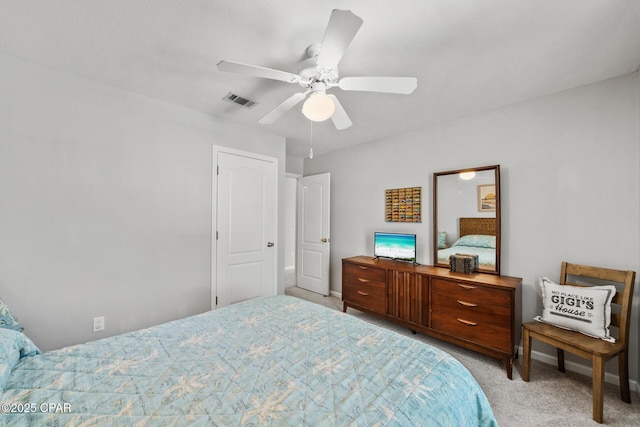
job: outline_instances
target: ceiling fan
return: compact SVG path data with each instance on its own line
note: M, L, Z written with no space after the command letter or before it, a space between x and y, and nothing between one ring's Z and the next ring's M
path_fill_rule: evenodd
M322 43L312 44L306 50L306 59L299 63L297 74L263 67L222 60L216 65L220 71L228 72L298 84L303 87L305 91L294 94L269 112L258 121L263 124L271 124L288 111L305 99L302 110L303 114L311 121L323 121L330 118L338 130L346 129L353 124L335 95L326 93L329 88L337 87L346 91L363 91L399 94L411 94L417 86L417 79L413 77L382 77L368 76L339 78L338 64L364 21L349 10L332 10Z

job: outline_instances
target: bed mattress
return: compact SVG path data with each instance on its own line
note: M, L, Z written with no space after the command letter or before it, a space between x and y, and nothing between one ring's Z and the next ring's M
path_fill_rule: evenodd
M315 426L493 426L497 424L485 395L471 374L453 357L437 348L368 323L349 315L289 296L278 296L253 300L141 330L41 354L33 354L30 341L19 332L0 335L5 355L0 371L5 373L2 383L0 425L7 426L238 426L242 425Z

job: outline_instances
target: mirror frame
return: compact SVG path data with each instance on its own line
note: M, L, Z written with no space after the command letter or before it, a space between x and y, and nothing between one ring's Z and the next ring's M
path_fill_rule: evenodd
M438 177L449 175L459 174L465 172L476 172L493 170L495 174L495 178L496 194L497 198L496 203L496 266L495 270L482 269L478 269L477 272L500 275L501 243L501 204L500 181L500 165L492 165L490 166L475 167L469 168L439 172L433 173L433 260L434 266L450 268L448 264L438 263Z

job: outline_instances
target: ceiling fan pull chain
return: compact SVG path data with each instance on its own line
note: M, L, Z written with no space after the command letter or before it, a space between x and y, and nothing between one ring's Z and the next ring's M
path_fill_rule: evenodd
M310 142L309 155L309 159L313 159L313 150L312 146L313 142L313 121L310 120Z

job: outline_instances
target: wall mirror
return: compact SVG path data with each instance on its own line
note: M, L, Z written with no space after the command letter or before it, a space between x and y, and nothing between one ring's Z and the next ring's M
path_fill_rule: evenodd
M500 274L500 244L501 240L500 201L500 165L493 165L434 173L433 186L434 205L433 210L433 243L434 265L449 268L449 255L459 253L479 255L478 272Z

